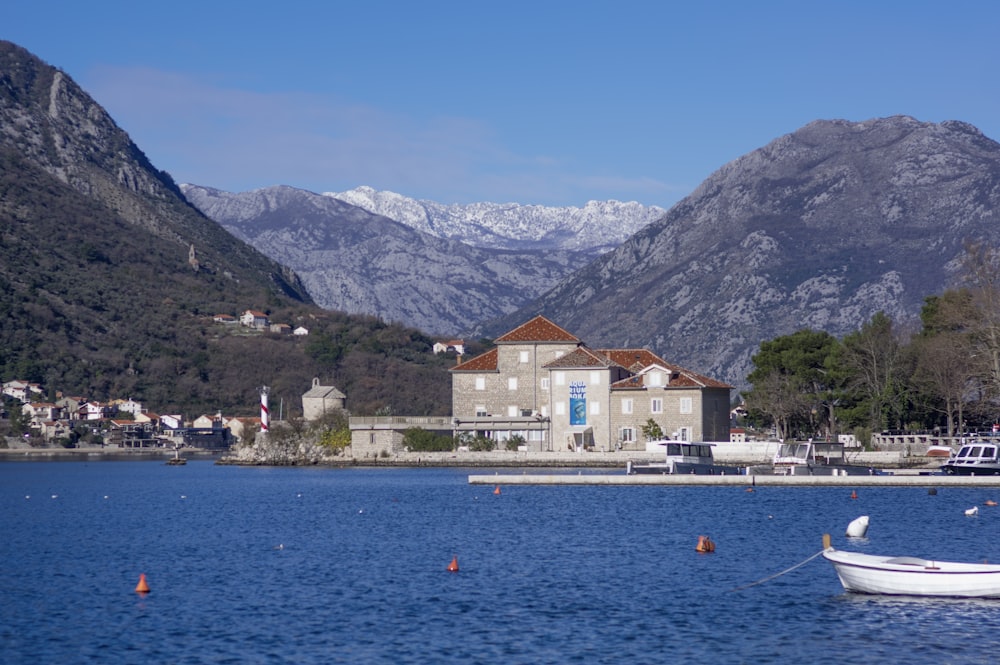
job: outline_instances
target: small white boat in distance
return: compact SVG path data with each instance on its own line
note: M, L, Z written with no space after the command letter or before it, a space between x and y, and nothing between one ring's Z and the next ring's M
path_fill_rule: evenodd
M985 598L1000 598L1000 565L925 560L921 558L904 556L899 557L874 555L841 551L829 547L823 551L824 558L831 562L845 590L858 593L931 597Z
M629 459L625 470L628 475L639 474L687 474L710 475L735 475L744 473L742 468L715 464L712 449L714 444L710 443L665 439L646 442L647 450L655 450L661 447L665 454L664 462L634 463Z

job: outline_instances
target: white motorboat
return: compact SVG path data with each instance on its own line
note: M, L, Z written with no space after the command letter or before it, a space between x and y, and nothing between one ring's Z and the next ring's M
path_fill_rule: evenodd
M941 470L950 475L1000 475L1000 445L995 441L987 441L983 440L966 444L943 465L941 466Z
M630 475L635 474L685 474L708 475L731 475L744 473L740 467L715 465L712 450L714 444L666 439L647 442L647 450L662 447L665 454L664 462L633 463L630 459L627 463L626 473Z
M842 551L829 547L823 551L823 557L832 563L845 591L871 594L940 597L983 598L1000 598L1000 564L966 563L930 560L907 556L884 556Z

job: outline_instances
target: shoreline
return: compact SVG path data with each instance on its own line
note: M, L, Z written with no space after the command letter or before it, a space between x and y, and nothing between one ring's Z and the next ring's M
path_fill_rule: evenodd
M215 464L229 466L294 466L343 468L354 467L393 468L449 468L546 469L616 469L624 472L630 460L633 464L660 461L662 454L639 451L593 452L514 452L510 451L421 453L402 452L386 457L354 457L349 455L327 456L320 459L270 459L265 455L259 457L237 458L231 450L216 450L187 448L176 451L172 449L139 449L96 447L74 448L0 448L0 461L67 461L130 460L167 461L177 455L188 460L214 460ZM859 459L854 463L904 475L912 475L937 471L940 461L933 458L908 458L908 463L874 457L879 453L872 453L874 459ZM752 466L769 463L755 455L732 456L716 461L729 466Z

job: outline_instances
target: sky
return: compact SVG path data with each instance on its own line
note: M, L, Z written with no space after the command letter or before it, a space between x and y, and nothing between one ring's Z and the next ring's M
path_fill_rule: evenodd
M70 75L124 128L155 165L177 180L237 192L281 184L319 192L348 190L363 185L442 203L504 202L581 206L591 200L633 201L670 208L721 166L817 119L861 120L905 114L927 123L961 119L1000 141L1000 3L988 0L910 1L608 1L338 1L155 2L18 0L3 9L0 35Z

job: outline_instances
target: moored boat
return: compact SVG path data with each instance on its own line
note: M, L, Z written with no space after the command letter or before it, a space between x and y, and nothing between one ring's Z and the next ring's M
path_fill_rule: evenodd
M842 551L829 547L823 551L823 557L832 563L840 581L846 591L870 594L941 597L982 598L1000 598L1000 564L967 563L931 560L908 556L884 556Z
M984 440L967 443L961 446L960 450L951 457L940 469L945 473L951 475L1000 475L1000 443L993 441Z
M715 464L712 449L713 444L701 442L698 443L668 439L648 442L647 448L662 446L665 454L664 462L636 463L628 460L626 471L627 475L638 474L685 474L708 475L733 475L745 473L741 467L719 465Z
M770 466L759 466L751 467L749 473L761 475L771 473L778 475L876 475L876 470L871 467L851 464L847 462L845 446L838 442L808 440L780 444L773 458Z

